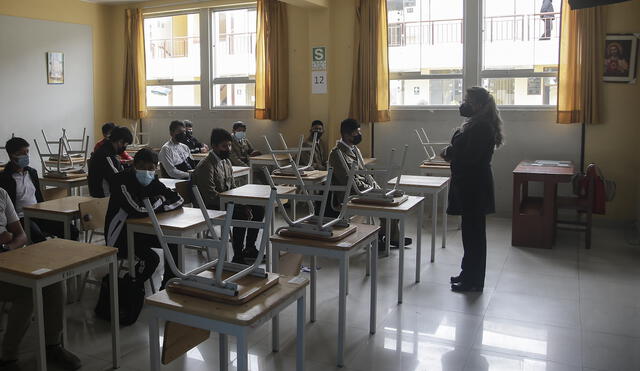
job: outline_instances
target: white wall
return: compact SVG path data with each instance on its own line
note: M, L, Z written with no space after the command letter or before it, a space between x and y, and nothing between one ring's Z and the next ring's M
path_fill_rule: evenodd
M83 127L87 129L87 135L93 139L93 80L92 31L90 26L76 24L46 21L0 15L0 109L2 120L0 127L0 145L4 146L5 141L10 138L12 133L26 139L31 145L31 162L39 171L41 166L32 140L37 139L40 145L43 139L41 131L43 128L49 137L60 138L63 128L67 129L69 137L81 137ZM59 51L64 53L64 64L65 80L63 85L47 85L46 55L47 51ZM6 152L2 151L0 158L6 160Z

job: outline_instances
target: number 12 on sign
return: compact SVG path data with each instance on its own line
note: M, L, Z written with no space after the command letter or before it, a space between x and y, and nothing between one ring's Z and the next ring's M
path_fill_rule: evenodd
M312 71L312 94L327 94L327 71Z

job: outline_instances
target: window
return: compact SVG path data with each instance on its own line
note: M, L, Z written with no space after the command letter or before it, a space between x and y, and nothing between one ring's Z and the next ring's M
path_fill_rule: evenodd
M388 31L390 82L390 95L391 105L457 105L462 99L463 31L463 0L388 0Z
M200 75L200 27L198 14L183 14L171 16L145 18L144 23L146 74L147 85L146 98L148 107L196 107L201 105Z
M460 103L464 94L464 86L481 85L491 91L499 105L530 105L534 106L555 105L557 94L557 76L559 52L560 2L553 9L546 4L543 9L543 0L483 0L480 7L470 4L466 14L471 19L464 19L463 0L388 0L388 34L390 81L390 100L392 106L455 105ZM468 26L471 31L476 28L481 37L478 45L472 32L466 32L470 40L463 42L464 30ZM466 70L463 78L463 51L467 54L467 61L472 70Z
M244 106L255 106L256 34L256 9L235 9L234 10L212 11L212 102L215 107Z
M490 90L500 105L555 105L557 92L557 75L559 55L560 2L556 2L557 9L542 7L543 0L484 0L482 26L483 30L482 41L482 86Z

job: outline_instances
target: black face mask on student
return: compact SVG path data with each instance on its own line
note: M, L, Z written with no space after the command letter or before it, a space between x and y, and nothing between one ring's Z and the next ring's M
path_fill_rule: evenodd
M473 116L474 112L473 107L470 103L466 102L465 102L461 104L459 108L460 115L463 117L469 117Z
M221 151L218 153L218 157L222 160L228 159L230 156L230 151Z
M314 134L318 140L319 139L322 137L323 133L323 131L313 130L315 131L311 131L311 137L313 138Z
M352 139L354 145L359 145L357 144L361 143L362 139L362 134L358 134L353 137L353 141Z
M187 140L187 136L186 133L180 133L176 135L175 138L178 142L182 142Z
M186 137L191 138L193 135L193 131L186 131Z

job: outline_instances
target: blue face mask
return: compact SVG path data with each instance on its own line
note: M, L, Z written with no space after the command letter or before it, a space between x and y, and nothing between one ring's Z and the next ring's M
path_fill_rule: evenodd
M240 131L234 133L235 137L239 140L242 140L246 138L246 132Z
M24 168L28 166L29 164L29 156L27 155L18 155L20 156L16 156L16 160L15 161L16 165L20 168Z
M140 170L136 170L136 177L138 181L141 185L146 187L147 186L154 180L155 176L155 171Z

